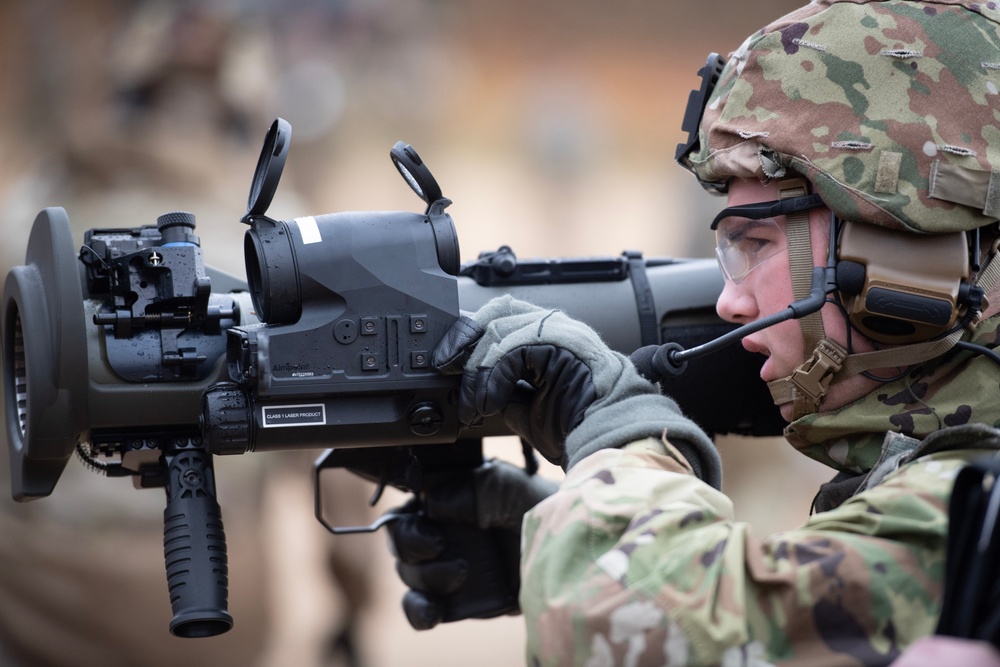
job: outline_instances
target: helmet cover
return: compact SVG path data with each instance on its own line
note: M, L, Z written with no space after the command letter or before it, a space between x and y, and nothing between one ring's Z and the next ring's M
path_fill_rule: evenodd
M981 227L1000 217L1000 2L972 2L968 0L913 1L815 0L752 35L729 59L705 107L699 129L699 145L681 161L704 183L723 183L731 178L781 179L788 169L805 176L830 208L843 219L922 233L956 232Z

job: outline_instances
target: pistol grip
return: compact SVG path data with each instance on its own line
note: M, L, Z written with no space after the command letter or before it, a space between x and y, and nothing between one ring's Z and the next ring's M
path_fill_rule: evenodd
M173 635L181 637L209 637L224 633L232 627L234 621L228 612L228 562L221 512L216 496L211 454L201 449L186 449L167 457L167 488L168 500L164 515L164 551L168 588L173 614L169 629Z

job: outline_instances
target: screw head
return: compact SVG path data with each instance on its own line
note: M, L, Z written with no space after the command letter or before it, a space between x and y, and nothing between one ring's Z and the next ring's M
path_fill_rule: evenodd
M411 432L418 436L429 436L435 434L441 429L443 422L443 415L436 405L428 402L419 404L412 409L409 416L409 421Z

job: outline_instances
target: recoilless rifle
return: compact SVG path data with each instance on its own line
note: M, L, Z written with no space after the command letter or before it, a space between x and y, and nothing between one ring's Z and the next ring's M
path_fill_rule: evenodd
M456 231L440 187L415 150L399 141L389 153L398 171L427 206L424 212L344 212L279 221L266 215L288 153L292 127L278 118L267 131L244 216L246 281L206 266L192 213L174 211L157 217L155 226L90 229L76 251L67 214L61 207L42 210L32 226L24 264L9 271L4 289L2 335L6 423L13 499L25 501L50 495L74 451L93 468L109 476L130 476L137 488L165 488L164 553L173 618L169 630L179 637L212 636L227 631L233 622L227 608L228 565L221 512L216 496L213 456L312 448L327 449L316 463L317 517L334 533L374 530L392 514L365 528L336 528L321 515L320 472L344 467L377 483L420 495L431 476L481 465L483 437L510 434L499 416L472 427L460 424L455 407L459 378L438 373L430 363L437 342L460 315L505 292L545 307L559 308L593 326L613 348L624 353L670 340L676 349L715 339L730 329L713 312L722 281L714 260L646 260L637 251L604 258L521 260L506 246L462 266ZM705 359L691 359L691 373L664 379L662 385L707 432L780 433L781 421L757 378L760 362L737 346ZM474 589L504 585L487 567L468 583ZM487 615L488 609L463 608L459 597L453 617Z

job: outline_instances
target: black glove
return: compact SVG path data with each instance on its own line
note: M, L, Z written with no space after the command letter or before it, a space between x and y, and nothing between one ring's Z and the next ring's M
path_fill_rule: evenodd
M410 589L403 598L403 607L410 625L419 630L432 628L439 623L474 618L488 618L518 612L520 532L523 515L536 504L556 491L557 483L530 475L513 465L492 461L469 473L449 473L446 477L430 480L420 502L413 501L405 507L402 516L387 525L399 576Z
M671 398L661 395L657 386L641 377L627 357L610 349L590 327L556 310L547 310L504 296L492 300L470 317L461 317L440 342L433 355L431 363L443 373L463 373L458 417L465 424L474 424L483 417L500 413L509 427L536 448L548 460L567 469L594 451L621 446L648 437L661 438L666 431L671 443L680 450L700 478L718 488L721 484L721 468L718 455L709 437L681 413Z

